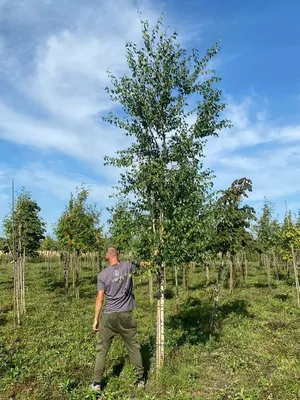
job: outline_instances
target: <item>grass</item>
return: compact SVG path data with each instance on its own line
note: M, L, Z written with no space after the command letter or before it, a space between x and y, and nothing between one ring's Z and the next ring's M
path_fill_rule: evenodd
M181 302L180 310L177 314L171 278L168 282L168 298L166 302L166 364L157 378L154 370L156 305L149 307L147 277L135 278L137 304L135 315L139 325L139 336L145 365L148 372L148 383L145 391L136 394L136 399L161 400L259 400L300 400L300 310L296 307L294 287L284 281L270 289L265 285L266 279L262 272L252 267L247 287L237 287L231 296L225 287L221 296L221 325L219 334L211 338L209 325L212 308L212 297L213 285L206 286L204 275L200 266L199 271L191 274L189 293L180 292ZM61 283L62 275L58 265L53 265L49 273L45 264L28 264L26 289L27 313L23 319L22 326L14 329L12 303L13 286L12 277L12 265L0 266L0 399L40 400L95 399L89 388L92 377L95 353L94 349L96 338L91 328L93 319L96 282L89 267L83 268L80 300L76 302L71 293L67 296ZM113 344L107 359L105 399L129 399L135 391L133 373L122 343L118 338Z

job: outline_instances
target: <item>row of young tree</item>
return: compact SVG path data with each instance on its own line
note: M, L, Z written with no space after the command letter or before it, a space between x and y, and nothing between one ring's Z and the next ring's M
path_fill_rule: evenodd
M83 256L90 255L98 260L97 271L93 267L93 277L102 267L103 255L106 245L114 245L119 249L121 257L129 258L141 264L149 279L149 288L150 304L154 302L154 284L153 279L156 274L158 287L157 295L159 319L164 308L162 302L168 283L175 291L177 310L180 306L178 276L182 278L183 291L187 291L189 270L197 268L205 269L207 282L215 281L214 302L211 325L212 332L217 328L218 316L218 305L224 269L228 265L228 280L230 291L242 280L242 284L247 285L247 259L259 259L260 265L265 271L267 284L271 289L272 283L278 284L281 278L290 280L292 270L299 306L299 291L297 255L300 249L300 217L293 219L288 211L282 223L275 218L272 203L265 201L260 218L256 219L254 209L245 204L246 193L253 190L250 179L243 178L233 182L229 189L210 195L197 211L195 207L191 216L179 214L175 221L168 221L169 233L163 235L163 244L157 239L151 214L137 210L132 202L123 198L111 210L111 216L108 222L108 235L103 235L103 228L100 224L100 214L95 205L88 202L89 192L83 187L77 190L76 195L72 194L69 202L55 226L56 240L50 236L44 237L45 225L39 214L40 208L27 191L23 190L18 197L13 211L4 221L3 226L6 237L0 239L0 250L4 253L9 253L14 265L14 299L17 324L25 311L25 257L57 257L63 266L65 290L69 290L69 276L73 276L73 287L77 300L79 296L80 275ZM163 246L168 256L164 261L162 271L159 256ZM163 337L160 332L157 349L162 351ZM158 319L156 325L162 329L162 321Z
M9 214L3 222L5 237L0 237L0 250L3 255L8 254L12 260L18 259L18 253L30 257L57 256L61 257L64 252L78 256L89 254L99 255L101 261L106 244L113 244L119 249L121 257L129 257L138 262L142 262L145 266L153 264L153 254L158 255L158 249L153 237L153 222L148 214L136 213L129 200L121 199L111 210L111 216L107 223L109 233L103 234L104 226L100 224L100 214L95 204L88 204L88 190L82 188L77 191L76 196L72 194L68 205L57 222L54 230L56 239L50 235L44 236L46 224L39 215L41 209L24 188L17 199L14 215ZM232 262L237 254L256 254L266 272L267 285L271 286L271 277L278 281L283 274L279 269L283 261L285 265L284 276L289 280L294 262L298 262L296 256L300 249L300 214L293 218L290 212L286 213L282 223L274 215L274 205L265 199L260 218L256 218L254 209L240 202L246 195L246 190L251 190L251 183L245 178L237 181L227 190L221 191L215 201L208 202L202 216L197 214L191 228L194 234L188 236L185 232L181 232L182 226L176 222L177 228L174 232L174 237L169 236L165 243L170 258L167 265L181 266L196 262L206 266L208 260L219 254L230 254ZM245 265L242 269L242 277L246 284L247 272ZM233 278L229 289L233 290ZM186 242L179 238L182 233ZM201 232L205 233L205 239L201 236Z
M298 296L299 288L297 273L296 253L300 246L300 234L299 225L288 213L282 225L273 218L269 203L265 204L262 217L255 223L255 210L244 202L248 192L252 190L252 181L247 178L236 179L228 189L217 193L213 192L213 172L204 168L205 144L210 137L217 137L222 130L230 127L230 121L221 118L226 105L222 100L222 92L217 86L220 80L209 66L219 51L219 45L215 45L201 58L198 49L187 51L179 44L177 34L164 30L161 18L152 30L147 21L142 22L142 47L130 42L126 43L126 55L129 73L120 78L110 75L112 85L106 90L113 101L119 104L118 112L109 114L104 120L115 126L132 139L131 144L127 149L120 149L115 157L106 157L106 163L123 169L120 179L117 195L119 199L116 206L111 209L108 238L104 236L97 207L88 203L88 191L83 187L72 197L54 229L58 243L49 237L42 241L46 226L38 217L39 207L25 191L21 193L11 214L4 222L6 237L4 244L12 255L16 266L15 248L18 242L18 252L24 256L36 255L42 242L43 250L56 250L61 252L64 269L65 287L69 289L69 273L72 272L75 295L79 298L80 260L82 254L97 253L100 262L103 249L107 243L116 245L123 255L141 263L149 277L150 301L153 302L153 276L156 275L157 287L157 368L164 362L164 328L166 277L173 272L178 306L178 273L182 274L185 287L189 268L196 263L204 266L209 280L211 260L218 260L212 320L212 330L217 319L220 288L225 266L229 265L229 284L231 292L236 284L237 272L240 265L245 284L247 279L247 252L250 248L260 254L268 275L268 282L271 286L271 259L276 273L276 279L280 279L279 260L286 259L286 271L292 261ZM31 217L26 217L18 210L24 198L31 208Z

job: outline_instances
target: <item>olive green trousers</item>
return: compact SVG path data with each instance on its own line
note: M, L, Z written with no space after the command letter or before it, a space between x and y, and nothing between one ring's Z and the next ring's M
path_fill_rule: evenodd
M130 363L135 367L138 379L143 378L144 371L143 366L140 346L136 338L137 334L137 325L131 312L115 312L113 313L103 314L100 322L100 326L98 336L98 341L96 347L96 359L94 373L94 381L99 382L102 380L105 367L105 359L115 335L119 334L122 338L129 355Z

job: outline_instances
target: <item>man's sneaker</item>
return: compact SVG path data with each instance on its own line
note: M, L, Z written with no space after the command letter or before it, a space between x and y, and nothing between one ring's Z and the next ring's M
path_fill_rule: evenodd
M100 393L101 391L101 385L99 383L93 382L91 386L92 390L94 390L96 392Z
M144 389L145 387L145 379L140 379L138 380L137 380L136 384L138 389Z

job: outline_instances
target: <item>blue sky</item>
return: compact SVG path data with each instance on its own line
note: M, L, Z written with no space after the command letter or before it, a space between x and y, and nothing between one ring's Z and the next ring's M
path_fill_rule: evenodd
M112 1L86 0L0 0L0 221L8 211L11 179L15 179L16 189L25 186L42 207L42 216L48 223L48 231L62 212L71 192L83 182L92 188L91 199L104 209L114 201L108 197L118 179L118 170L103 166L103 156L126 146L126 140L120 132L95 120L94 114L107 112L113 107L102 88L109 83L106 71L109 67L117 76L127 72L124 51L125 39L140 43L140 28L137 7L152 24L164 11L166 23L179 31L181 41L185 47L197 46L204 51L221 38L222 51L213 64L222 79L221 86L228 104L226 115L234 125L234 129L222 132L219 138L210 140L207 146L206 165L215 171L215 188L226 188L236 178L246 176L252 178L254 189L249 202L259 209L265 196L275 204L277 213L283 216L285 199L293 213L300 207L298 182L300 174L300 83L299 66L300 48L299 2L295 0L284 1L198 0L184 1L174 0L159 1L116 0ZM104 210L103 221L108 217Z

